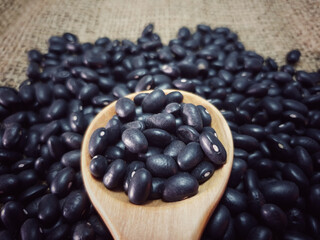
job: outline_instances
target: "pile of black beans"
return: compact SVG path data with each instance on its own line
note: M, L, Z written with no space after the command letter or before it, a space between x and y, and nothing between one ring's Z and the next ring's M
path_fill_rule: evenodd
M164 46L150 23L143 31L136 43L126 40L112 40L100 37L95 43L80 43L77 37L71 33L50 37L48 44L48 53L42 53L34 49L28 52L29 63L26 79L18 89L0 87L0 202L1 208L0 239L111 239L109 232L92 206L84 189L80 171L80 150L83 134L92 119L105 105L132 92L151 88L158 89L175 88L193 92L205 98L222 111L232 131L235 149L232 173L225 193L218 207L210 219L203 235L203 239L320 239L320 225L320 72L297 71L294 67L300 56L299 51L288 52L286 65L280 66L271 58L265 58L252 51L246 51L237 34L224 27L213 29L205 25L198 25L192 34L188 28L182 27L178 32L177 37ZM146 84L142 80L144 76L150 76Z
M90 164L90 171L93 176L102 180L105 187L109 189L124 190L128 195L129 201L135 204L143 204L149 199L160 199L169 202L183 200L198 193L199 184L203 183L211 177L216 169L225 163L227 155L225 148L219 140L215 131L211 126L212 117L202 105L195 105L191 103L182 103L183 95L177 91L172 92L167 95L160 88L149 93L138 93L133 100L123 97L118 100L115 105L116 114L107 122L106 126L96 129L90 137L89 146L89 153L92 158ZM144 81L144 76L140 81Z

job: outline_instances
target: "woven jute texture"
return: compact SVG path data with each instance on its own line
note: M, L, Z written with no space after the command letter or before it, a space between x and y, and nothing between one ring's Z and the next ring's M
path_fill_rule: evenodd
M180 0L91 0L0 0L0 85L17 87L25 78L25 72L27 65L27 51L31 49L36 48L44 52L47 47L47 39L53 35L59 35L65 32L71 32L79 36L81 42L94 42L98 37L107 36L112 39L122 39L126 38L135 41L139 36L145 25L151 22L155 24L155 31L161 36L163 43L167 44L169 40L175 37L178 30L181 26L186 26L194 30L197 24L202 23L210 25L212 28L220 26L227 26L237 33L247 49L255 51L265 57L272 57L280 64L284 64L285 54L292 49L298 49L303 53L297 68L315 72L320 66L320 0L295 0L289 1L281 0L267 1L243 0Z

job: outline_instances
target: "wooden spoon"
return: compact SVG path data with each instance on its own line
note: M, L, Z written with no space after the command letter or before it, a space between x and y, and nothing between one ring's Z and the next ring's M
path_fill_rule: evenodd
M105 108L95 117L85 133L81 153L81 168L84 184L88 194L92 202L115 239L144 239L149 240L162 239L166 240L171 239L175 240L180 239L184 240L200 238L206 224L217 205L225 190L231 171L233 159L233 142L231 132L226 121L220 112L211 104L204 99L194 94L183 91L179 91L184 95L183 102L198 105L203 105L211 115L212 119L212 126L216 131L219 139L224 146L227 152L227 161L220 169L216 170L211 178L199 187L199 193L188 199L177 202L164 202L161 200L156 200L150 201L143 205L135 205L129 202L127 195L123 192L107 190L102 182L95 179L91 174L89 168L89 164L91 159L88 150L89 140L94 130L100 127L104 127L108 121L115 114L115 101ZM125 97L133 99L138 93L134 93ZM165 94L178 90L164 90Z

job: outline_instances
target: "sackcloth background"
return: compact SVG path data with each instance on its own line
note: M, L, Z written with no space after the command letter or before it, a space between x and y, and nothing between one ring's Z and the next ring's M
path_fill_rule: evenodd
M149 23L154 23L156 32L161 36L163 43L167 44L169 40L175 37L179 28L185 26L194 31L198 23L208 24L212 27L225 26L230 28L238 34L240 39L244 44L247 50L253 50L265 57L272 57L281 65L285 60L285 54L292 49L298 49L303 53L297 68L310 71L315 71L320 68L320 0L267 0L263 1L247 0L180 0L51 0L0 0L0 86L16 87L26 78L25 73L27 66L27 51L36 47L44 53L47 49L47 39L53 35L60 35L66 32L71 32L79 36L81 42L93 42L99 37L107 36L112 39L122 39L126 38L135 41L140 35L144 27Z

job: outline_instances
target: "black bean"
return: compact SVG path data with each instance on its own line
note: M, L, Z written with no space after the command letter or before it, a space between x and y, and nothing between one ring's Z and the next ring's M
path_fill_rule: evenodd
M147 168L151 173L154 177L166 178L171 176L177 173L178 171L178 166L174 159L170 156L161 154L159 154L148 157L146 161L146 166Z
M301 55L300 51L298 50L291 50L291 51L287 53L286 58L287 63L292 64L294 64L298 62Z
M167 104L175 102L177 103L181 103L182 102L183 96L180 92L176 91L172 91L174 92L170 92L166 97L166 102Z
M128 193L129 184L133 176L138 169L145 168L145 163L141 161L133 161L127 166L126 171L124 181L123 187L125 192Z
M58 219L60 215L60 207L58 199L54 194L45 194L41 199L39 203L38 210L38 216L39 220L47 226L54 224Z
M20 185L18 185L22 188L25 188L30 187L35 184L36 184L39 179L38 180L38 175L36 171L32 169L28 169L30 170L25 170L21 172L17 175Z
M103 240L103 238L110 239L112 238L111 234L108 229L102 221L98 214L91 214L88 220L88 221L91 225L91 226L95 232L97 238L99 235Z
M231 220L230 212L229 211L227 207L222 204L219 204L217 208L215 210L213 214L210 218L206 227L205 232L210 238L215 239L222 239L222 238L226 232L229 224L230 224Z
M217 137L211 132L206 131L201 134L200 135L199 139L201 147L206 156L215 164L220 165L224 164L226 161L227 154L224 147Z
M144 112L148 112L153 113L159 112L164 106L166 102L166 96L162 90L155 90L152 92L144 98L141 105Z
M21 192L18 197L19 201L26 202L32 201L34 199L44 194L49 186L41 184L37 184L35 185L34 185Z
M22 225L20 231L21 239L24 240L38 240L42 239L42 233L39 224L38 220L33 218L28 218Z
M62 212L64 218L69 222L74 222L81 219L82 217L88 210L87 208L89 204L89 200L87 195L84 191L80 190L75 190L77 191L72 191L66 198L63 205Z
M300 167L307 176L312 176L314 169L312 159L310 155L306 149L300 146L296 146L298 147L295 147L295 153L296 157L295 160L296 164Z
M174 175L166 180L162 197L163 200L167 202L179 201L193 196L198 192L198 188L199 186L197 181L193 176L188 173L184 172L185 173L179 173L175 175Z
M119 148L121 147L114 146L110 146L108 147L107 147L105 152L104 155L104 156L110 161L117 159L123 159L125 156L125 149Z
M133 101L127 98L121 98L117 101L116 106L116 112L119 117L125 119L132 119L135 115L135 105Z
M243 178L246 172L247 168L247 163L243 160L240 158L234 158L231 172L230 177L228 182L228 186L232 187L236 187L240 182Z
M2 143L3 147L8 148L13 148L19 141L21 137L22 133L22 129L20 125L21 124L13 123L5 128L2 138Z
M185 143L179 140L175 140L173 141L165 148L163 152L164 154L173 158L176 159L178 155L186 145L185 144Z
M107 160L104 156L100 155L96 155L91 159L90 166L90 171L93 176L97 178L102 178L106 171L108 164Z
M289 181L272 181L274 182L269 182L264 184L261 186L261 190L267 202L276 204L282 206L284 206L292 204L298 199L299 195L299 190L298 186L294 183Z
M67 145L68 148L73 149L79 149L81 148L82 138L84 138L80 134L72 132L64 132L61 136L63 143Z
M185 124L195 128L200 133L203 127L203 124L201 115L198 109L195 105L189 103L182 105L182 109L181 116L182 114L182 119Z
M181 105L179 103L173 102L168 104L167 104L164 110L164 112L171 114L176 117L180 114Z
M7 229L11 232L13 233L18 229L25 219L26 218L25 213L22 206L19 202L14 201L10 201L6 203L5 203L1 209L1 218L2 222Z
M318 142L311 138L306 136L293 136L295 137L291 138L290 143L292 146L301 146L305 148L311 154L316 152L319 151L320 147L320 145Z
M319 184L312 186L310 189L308 200L309 206L312 211L314 215L319 217L320 215L320 208L318 204L319 203L320 195L320 184Z
M192 170L191 174L198 180L199 184L201 184L207 181L214 173L215 169L214 165L210 162L206 161L202 161Z
M210 126L211 124L212 119L210 114L202 105L198 105L197 107L202 119L203 124L204 128L206 126Z
M129 182L128 193L129 201L135 204L139 205L144 203L147 199L150 193L151 189L151 185L152 177L149 171L143 168L141 168L136 171L131 179L130 184Z
M177 160L178 165L182 170L187 171L193 168L201 162L203 158L203 153L201 147L199 143L191 142L190 142L182 149L178 155Z
M126 163L125 161L121 159L116 159L118 160L113 161L109 166L103 177L103 183L107 189L113 189L117 187L122 185L125 176L126 168Z
M81 153L80 150L73 150L64 154L61 158L61 162L67 167L71 167L76 170L80 169L80 157Z
M296 208L292 208L288 210L286 214L287 214L288 222L288 228L294 229L303 232L305 229L306 225L305 216L303 212L300 209Z
M143 131L143 133L147 139L149 144L150 145L158 147L165 147L170 143L172 138L170 134L166 131L161 129L154 128L150 128Z
M112 89L112 93L115 97L119 98L124 97L130 93L130 90L125 86L127 85L121 84L123 85L119 84L117 85Z
M313 77L312 78L312 74L304 71L297 71L295 77L296 75L296 80L304 86L307 87L313 87L315 85L315 81Z
M20 181L19 183L19 179L16 175L12 174L4 174L0 176L0 194L2 195L6 195L17 191L19 187Z
M257 226L253 228L252 228L247 236L246 240L272 240L272 233L270 229L264 226Z
M265 224L273 230L278 232L283 231L287 224L287 218L285 214L282 210L282 209L277 206L278 205L270 204L267 204L263 205L260 212L261 214L262 221L266 223Z
M148 118L147 119L145 123L148 128L157 128L162 129L168 132L174 132L176 129L176 125L175 118L172 114L168 113L160 113L152 115Z
M237 214L246 210L247 206L247 196L244 194L236 190L231 188L227 188L222 198L222 203L228 208L232 215L233 215Z
M81 222L77 224L74 230L73 235L72 234L73 239L90 240L96 239L95 238L95 233L92 226L88 223L83 223Z
M242 238L244 238L249 234L250 230L257 226L258 223L256 219L251 215L249 213L243 212L236 216L236 217L234 220L235 228L238 235Z
M285 179L293 182L296 183L299 188L301 192L303 192L307 190L309 186L309 181L308 179L302 170L296 165L292 163L286 163L283 169L282 168L283 178Z
M58 172L54 178L52 180L51 184L50 189L52 193L56 194L61 197L66 196L69 192L74 182L75 173L73 169L69 167L66 167Z
M274 135L268 135L267 138L267 146L272 154L272 155L285 159L291 159L293 155L293 150L287 142L283 140L279 137Z
M151 188L149 196L149 199L153 200L158 199L160 199L162 196L165 184L165 179L161 178L152 178Z
M122 134L122 140L129 151L133 153L139 153L146 152L148 147L148 143L147 139L144 134L139 129L133 128L127 128Z
M95 156L96 155L103 154L105 150L105 147L109 144L108 131L104 128L99 128L95 130L91 136L90 140L89 141L89 152L91 157Z

